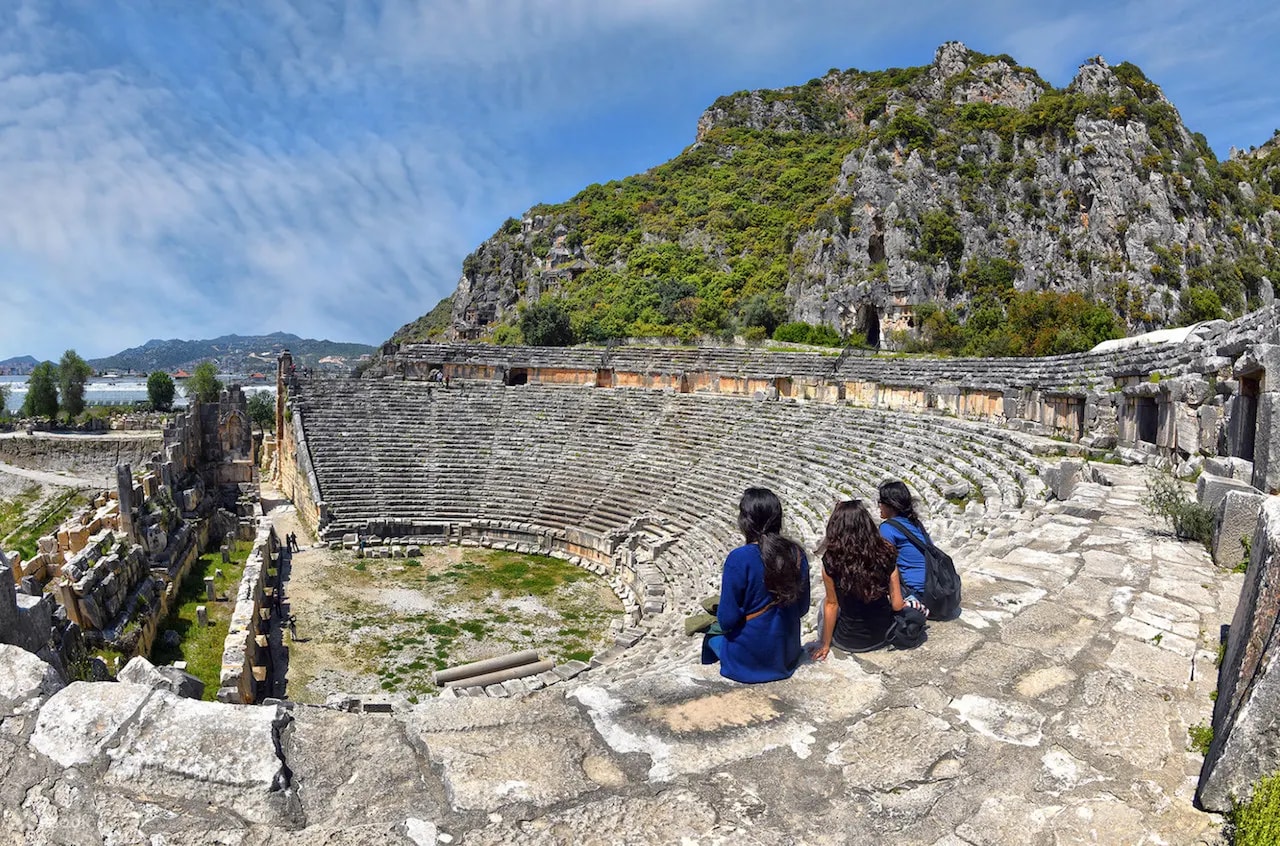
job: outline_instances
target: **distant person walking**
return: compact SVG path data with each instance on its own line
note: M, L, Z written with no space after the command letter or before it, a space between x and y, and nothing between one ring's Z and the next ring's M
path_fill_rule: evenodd
M296 632L296 615L290 614L287 621L291 642L296 641L297 637Z

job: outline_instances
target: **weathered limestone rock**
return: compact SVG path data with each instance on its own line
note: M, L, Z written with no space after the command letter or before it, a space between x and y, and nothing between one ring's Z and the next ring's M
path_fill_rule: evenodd
M1274 729L1280 720L1280 652L1275 623L1280 607L1280 499L1272 497L1264 503L1258 520L1245 582L1231 627L1219 676L1213 719L1214 738L1202 769L1196 798L1204 808L1226 812L1234 799L1247 800L1257 780L1280 769L1280 737Z
M31 746L63 767L89 764L97 759L104 748L114 740L120 728L135 717L141 707L154 694L150 688L132 684L97 684L86 682L77 682L60 691L41 708Z
M1257 493L1256 489L1247 483L1212 475L1206 473L1201 475L1197 481L1196 488L1196 499L1201 506L1211 511L1216 511L1223 499L1229 491L1238 491L1248 493Z
M407 721L412 735L425 744L433 761L441 766L449 803L454 809L492 811L514 801L544 806L569 799L598 788L581 766L585 754L609 755L578 711L559 699L469 699L420 705Z
M1081 462L1073 460L1064 460L1055 466L1046 468L1042 473L1042 477L1050 492L1056 499L1064 501L1069 499L1079 480L1079 474L1082 466Z
M118 674L118 681L143 685L159 690L166 690L184 698L199 699L203 696L205 685L199 678L178 668L165 666L157 667L141 656L134 656Z
M64 685L54 668L30 652L13 645L0 644L0 715L25 713L35 707L43 700L61 690Z
M1251 539L1256 528L1259 513L1267 497L1259 492L1233 490L1227 492L1221 501L1215 515L1212 549L1213 559L1218 566L1229 569L1234 568L1246 559L1246 549L1242 539Z

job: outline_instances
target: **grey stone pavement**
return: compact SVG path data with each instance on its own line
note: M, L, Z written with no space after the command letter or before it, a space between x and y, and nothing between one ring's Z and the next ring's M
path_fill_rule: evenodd
M614 662L550 690L528 694L514 685L508 698L438 699L390 714L348 714L315 707L217 707L130 685L74 685L52 696L40 667L0 646L0 713L7 713L0 730L0 842L53 843L382 844L614 843L837 844L1183 844L1216 842L1219 819L1194 809L1191 799L1201 756L1188 750L1188 726L1209 721L1219 626L1229 621L1242 577L1214 568L1203 549L1168 538L1141 510L1142 471L1107 467L1111 486L1081 483L1072 499L1001 515L990 533L952 550L965 580L965 610L959 621L931 625L929 641L919 649L805 663L788 681L756 686L735 685L696 663L697 640L649 636Z

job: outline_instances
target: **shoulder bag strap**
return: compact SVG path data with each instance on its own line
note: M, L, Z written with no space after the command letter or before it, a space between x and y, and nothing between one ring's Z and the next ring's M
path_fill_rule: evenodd
M884 521L899 529L909 542L923 553L927 552L927 548L915 535L908 527L896 518L889 518ZM932 541L929 539L929 545L932 546ZM924 527L921 527L922 532Z

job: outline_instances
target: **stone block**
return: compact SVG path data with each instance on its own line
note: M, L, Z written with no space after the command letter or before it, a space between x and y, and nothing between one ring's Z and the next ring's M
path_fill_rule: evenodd
M1082 463L1075 460L1064 460L1054 467L1047 468L1042 472L1041 476L1053 497L1062 501L1069 499L1078 482Z
M1212 549L1212 556L1217 565L1230 570L1245 560L1245 550L1241 538L1252 538L1257 524L1257 518L1267 497L1259 492L1231 490L1227 492L1216 509Z
M582 661L574 660L558 666L552 670L559 678L566 681L574 678L589 668L588 664Z
M1233 490L1256 493L1257 491L1249 484L1228 478L1205 473L1201 475L1197 481L1196 490L1196 499L1201 506L1211 511L1216 511L1219 505L1228 492Z
M1175 428L1176 448L1180 451L1189 455L1196 455L1202 447L1200 422L1195 409L1178 404L1175 408Z
M1274 636L1275 621L1280 608L1280 499L1268 498L1263 504L1254 537L1248 569L1232 621L1220 670L1213 717L1213 740L1201 771L1196 798L1206 810L1228 812L1235 800L1246 801L1260 778L1280 770L1280 745L1276 741L1275 727L1280 721L1280 644Z
M1216 456L1206 458L1204 464L1204 471L1211 474L1246 482L1251 482L1254 463L1241 458Z
M1280 393L1268 392L1258 396L1254 448L1254 472L1252 480L1253 485L1264 492L1280 492Z
M118 674L118 681L139 684L155 689L167 690L185 698L201 700L206 684L198 678L175 666L157 667L151 664L145 657L135 655Z

